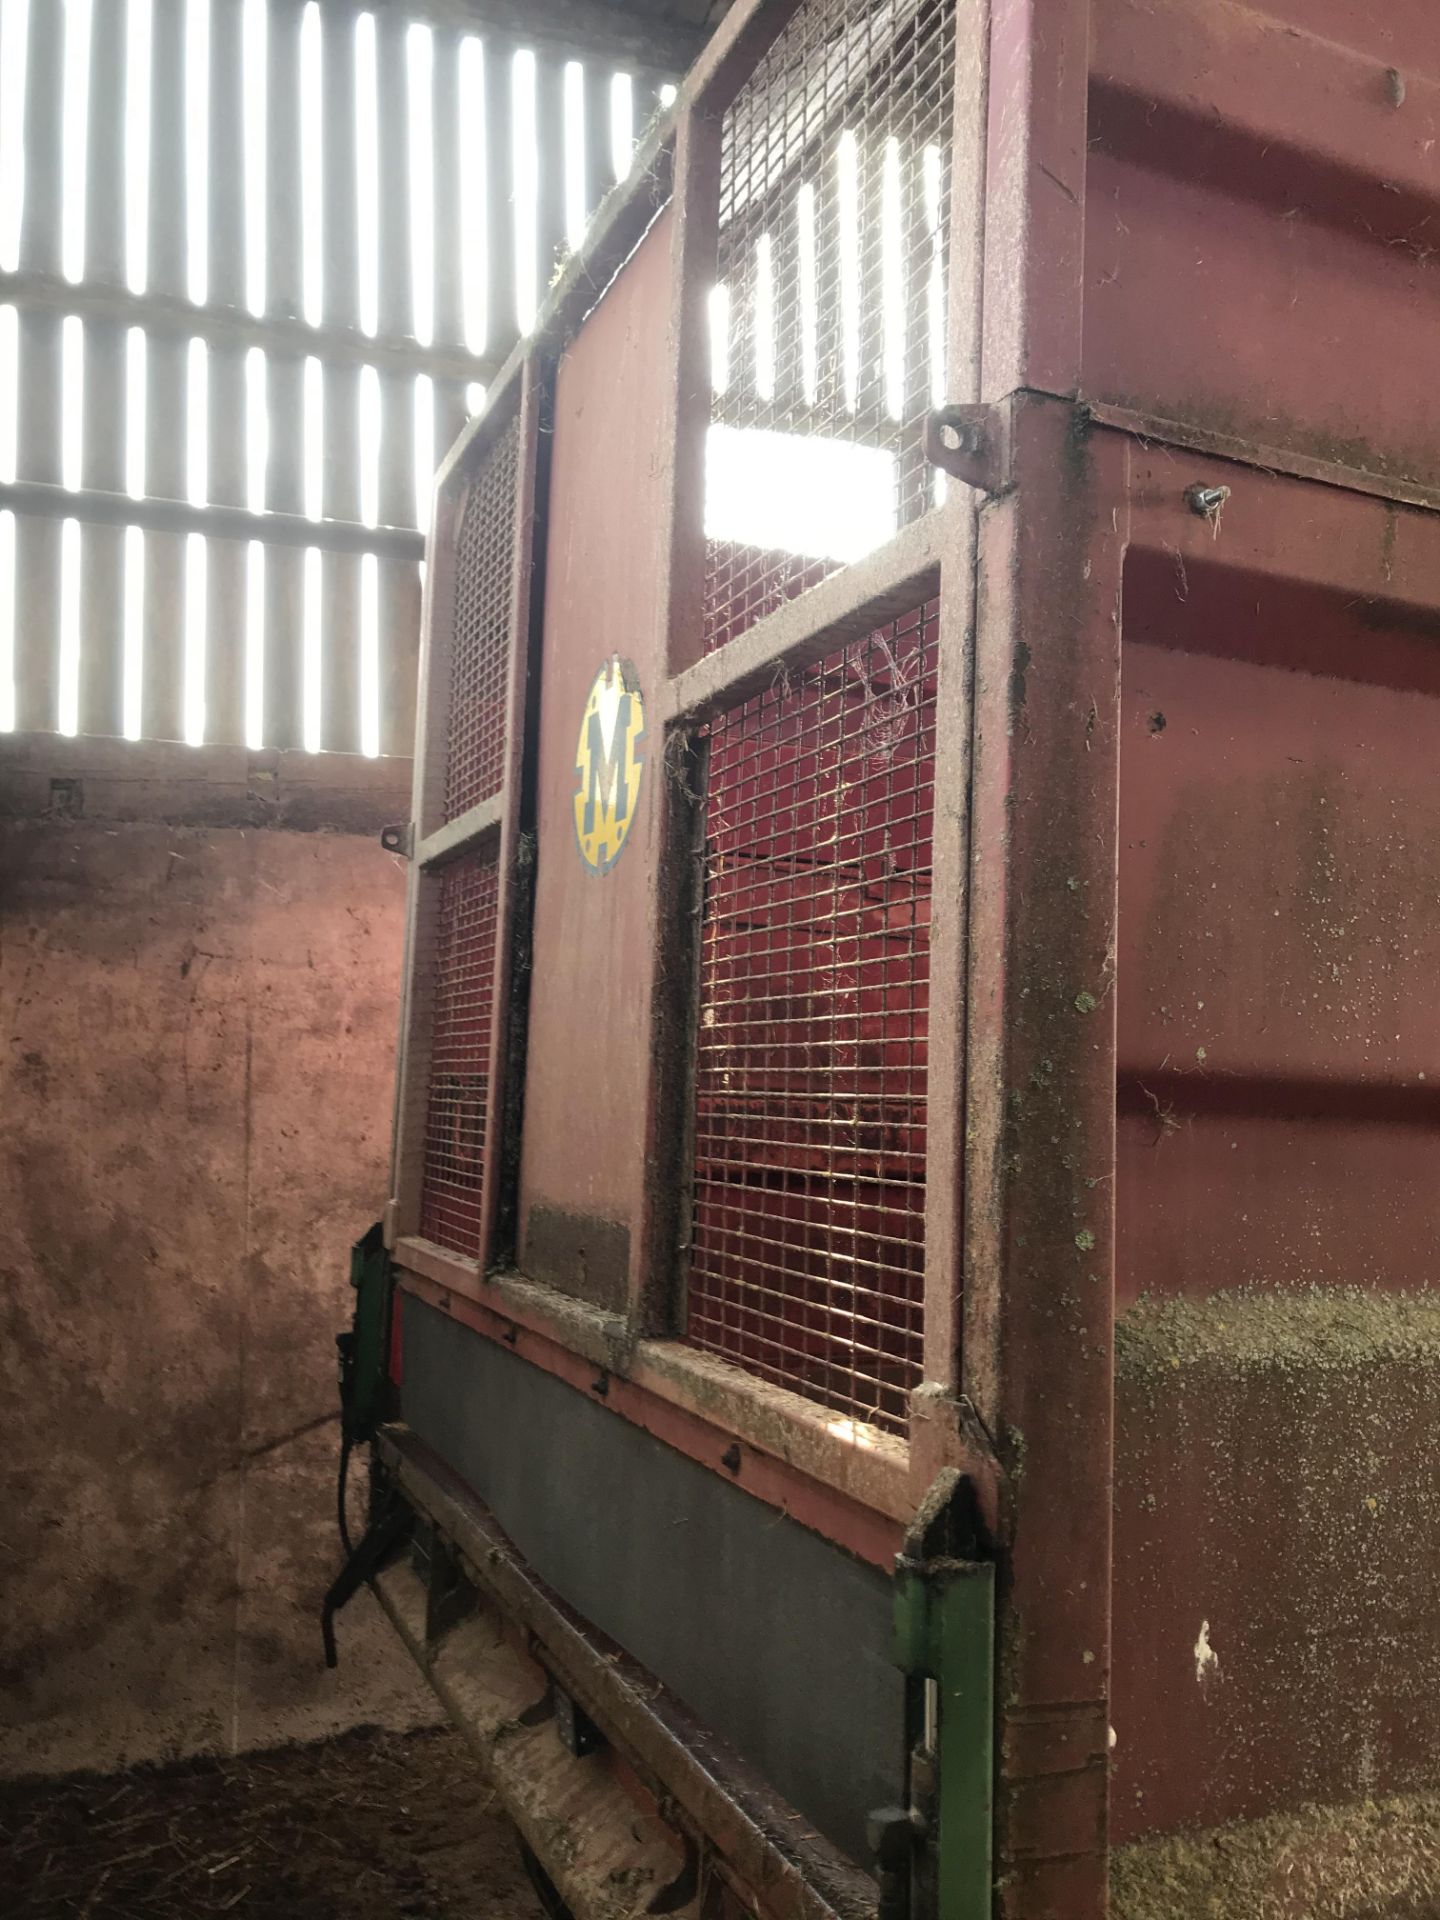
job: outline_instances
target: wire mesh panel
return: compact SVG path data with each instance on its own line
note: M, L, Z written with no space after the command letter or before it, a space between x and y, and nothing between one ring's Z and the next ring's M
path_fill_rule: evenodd
M499 881L494 843L443 867L432 883L438 891L431 961L433 1008L421 1195L421 1234L441 1247L469 1258L479 1258L483 1231L482 1198L496 969Z
M718 646L836 567L875 548L933 504L937 481L921 450L924 413L943 398L950 135L953 96L954 0L806 0L751 75L725 115L722 131L717 288L712 305L714 405L707 451L706 647Z
M695 1179L687 1338L853 1417L899 1430L921 1369L927 1032L937 610L933 603L777 682L710 723L701 997L697 1052Z
M455 562L455 590L445 791L445 819L450 820L499 791L503 776L509 675L514 608L516 491L519 467L519 422L513 418L497 437L470 486L461 515Z
M513 956L529 911L522 873L522 763L536 681L527 654L537 587L533 570L538 520L535 485L541 419L547 400L545 368L532 357L494 398L492 414L458 454L439 488L428 632L415 851L418 868L395 1153L397 1238L419 1235L470 1260L505 1256L491 1236L508 1217L498 1159L486 1159L490 1137L508 1113L503 1062L508 1056Z

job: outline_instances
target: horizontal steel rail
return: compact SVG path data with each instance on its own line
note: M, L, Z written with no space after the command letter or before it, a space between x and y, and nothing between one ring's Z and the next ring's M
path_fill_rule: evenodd
M730 707L767 686L786 668L800 666L854 639L861 638L915 608L916 601L937 591L947 523L943 513L934 509L869 555L835 572L667 682L660 694L662 717L667 726L699 718L722 703Z
M424 869L430 869L443 863L500 828L505 813L505 797L503 793L486 799L436 830L421 841L417 850L418 864Z

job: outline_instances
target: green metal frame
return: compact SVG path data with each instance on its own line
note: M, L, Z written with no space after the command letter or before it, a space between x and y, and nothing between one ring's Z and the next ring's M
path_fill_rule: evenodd
M352 1541L347 1524L346 1501L349 1462L354 1447L372 1440L381 1422L392 1415L394 1394L387 1367L395 1279L380 1223L375 1224L351 1249L350 1281L356 1295L350 1328L336 1336L341 1408L341 1444L336 1495L338 1528L347 1559L326 1595L321 1620L327 1668L338 1664L333 1618L361 1586L369 1581L408 1535L413 1521L407 1506L372 1478L369 1526L358 1544Z
M910 1758L911 1804L918 1844L911 1880L913 1920L990 1920L993 1895L994 1564L961 1555L959 1535L973 1548L974 1532L964 1521L969 1489L959 1475L946 1474L925 1503L896 1566L894 1658L913 1682L934 1684L930 1713L922 1706L914 1718L926 1731Z
M351 1249L350 1281L356 1295L350 1330L337 1336L340 1365L340 1387L343 1438L352 1445L370 1440L378 1424L389 1415L391 1391L387 1370L394 1278L381 1227L377 1222Z

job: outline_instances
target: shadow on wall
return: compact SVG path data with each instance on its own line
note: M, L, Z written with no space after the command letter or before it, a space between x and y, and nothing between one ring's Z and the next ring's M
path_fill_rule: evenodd
M405 883L402 864L379 848L378 827L407 813L409 763L269 756L49 740L7 743L0 764L0 1091L6 1115L0 1194L7 1230L0 1260L0 1374L9 1427L0 1478L0 1773L100 1768L202 1750L233 1751L328 1733L363 1721L406 1727L434 1717L430 1700L370 1602L349 1613L339 1674L324 1673L316 1618L336 1561L334 1333L348 1313L347 1246L379 1213L386 1191Z

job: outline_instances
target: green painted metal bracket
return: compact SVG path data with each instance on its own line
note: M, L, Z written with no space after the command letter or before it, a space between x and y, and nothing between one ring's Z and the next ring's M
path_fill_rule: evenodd
M393 1291L391 1269L380 1225L376 1223L351 1249L350 1277L355 1299L351 1330L336 1337L339 1355L343 1437L351 1443L368 1441L388 1411L389 1385L386 1367Z
M390 1415L393 1392L387 1370L393 1295L393 1275L380 1224L374 1225L351 1249L350 1281L356 1295L350 1328L336 1335L341 1409L341 1442L336 1491L336 1521L346 1557L344 1566L326 1595L321 1621L327 1667L337 1665L334 1616L375 1572L410 1528L409 1507L392 1496L383 1497L372 1472L370 1525L358 1545L351 1538L347 1514L348 1467L354 1447L372 1440L380 1423Z
M913 1722L919 1737L910 1757L911 1813L919 1839L911 1879L911 1920L991 1920L993 1883L994 1564L958 1553L959 1539L974 1540L965 1520L970 1490L959 1474L947 1473L928 1496L896 1567L894 1656L897 1664L915 1683L934 1683Z

